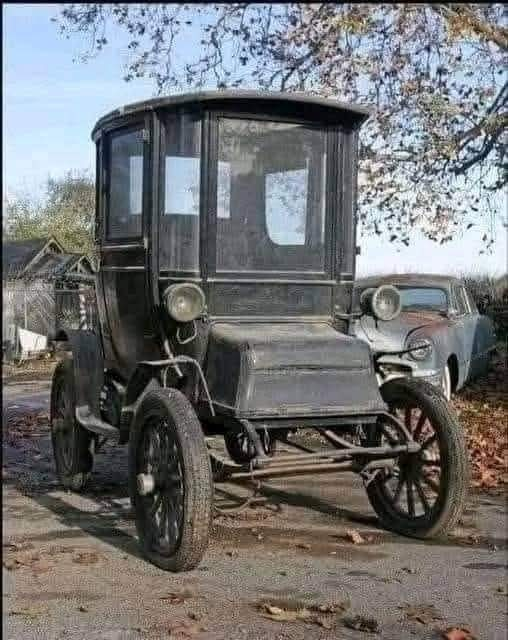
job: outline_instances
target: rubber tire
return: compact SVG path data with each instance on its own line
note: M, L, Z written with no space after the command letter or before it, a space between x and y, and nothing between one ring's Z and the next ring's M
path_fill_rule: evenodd
M384 528L409 537L424 539L444 537L453 529L460 517L465 504L470 477L469 464L464 432L454 412L445 399L441 391L429 383L405 378L390 380L380 389L384 401L389 405L395 401L400 401L407 397L417 402L431 420L440 442L441 458L445 463L441 470L444 475L445 491L437 499L429 515L413 518L403 517L385 500L381 490L382 482L375 478L367 487L367 494L370 502Z
M207 549L211 527L213 511L213 486L210 462L202 428L194 410L187 398L177 389L156 389L147 393L136 414L129 441L129 486L131 501L134 507L137 532L143 554L153 564L166 571L179 572L192 570L198 565ZM164 556L151 550L142 527L142 518L138 503L136 468L137 449L141 440L146 419L157 415L164 417L174 429L180 451L184 485L184 519L179 546L172 556Z
M445 398L448 402L451 400L452 392L451 374L450 369L448 364L445 364L442 375L441 386L442 391Z
M74 369L72 359L67 359L59 362L56 367L52 379L50 409L51 436L57 477L66 489L78 492L83 490L90 476L93 465L92 443L94 439L92 434L84 428L74 419L75 438L70 469L66 469L65 464L60 455L59 448L56 441L56 435L52 425L55 413L56 394L59 383L67 386L67 391L71 398L71 405L74 411L76 403Z

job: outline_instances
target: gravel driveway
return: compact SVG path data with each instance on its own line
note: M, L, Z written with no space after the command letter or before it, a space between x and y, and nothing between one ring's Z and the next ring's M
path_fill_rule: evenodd
M49 383L44 382L4 384L3 497L3 623L5 640L45 639L90 640L166 639L170 638L284 640L370 637L366 627L378 628L375 637L393 640L412 638L440 638L442 630L453 626L468 627L476 639L502 640L506 639L507 605L506 503L501 495L472 494L461 525L449 540L436 544L407 539L379 530L359 480L351 475L279 480L263 485L265 502L234 517L217 516L209 550L199 568L187 574L167 574L144 561L138 552L126 489L126 451L122 448L107 448L99 455L89 488L80 496L62 491L54 477L47 420ZM238 486L221 485L216 497L219 504L242 492ZM289 619L274 622L270 616ZM364 631L350 628L363 625Z

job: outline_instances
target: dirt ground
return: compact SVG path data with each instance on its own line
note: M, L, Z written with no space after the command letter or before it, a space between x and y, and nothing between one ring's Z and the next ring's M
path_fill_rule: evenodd
M446 542L434 543L406 539L380 530L358 479L350 474L272 481L262 488L267 501L234 517L216 517L210 547L198 570L185 574L167 574L144 561L139 555L126 489L126 451L120 447L109 447L99 454L89 488L80 496L62 491L54 476L47 419L49 382L43 381L4 380L3 499L3 637L9 640L42 639L97 640L164 639L291 640L383 638L390 640L440 638L449 627L467 627L476 639L503 640L507 639L507 555L506 500L500 490L485 493L473 488L461 524ZM239 495L240 487L220 484L216 500L222 504L229 494Z

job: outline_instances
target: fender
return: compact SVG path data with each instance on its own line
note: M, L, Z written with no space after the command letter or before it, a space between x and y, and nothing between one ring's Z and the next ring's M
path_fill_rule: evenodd
M100 337L92 330L67 330L66 336L72 352L75 379L76 401L76 407L88 406L91 413L100 417L100 393L104 383L104 361Z
M118 439L119 430L101 419L100 414L100 395L104 382L104 360L100 336L92 330L84 330L67 330L66 334L59 334L60 339L65 338L69 344L72 355L74 372L76 401L75 417L79 424L88 430L98 435L108 438Z

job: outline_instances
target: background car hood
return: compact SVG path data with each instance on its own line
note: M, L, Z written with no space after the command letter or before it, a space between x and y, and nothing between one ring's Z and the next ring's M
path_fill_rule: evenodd
M407 339L410 334L431 324L433 329L439 325L444 325L448 324L449 320L436 312L427 311L417 312L403 312L396 318L390 322L376 321L372 316L365 316L355 323L355 327L354 332L356 336L368 342L375 351L394 351L401 350L404 346Z

